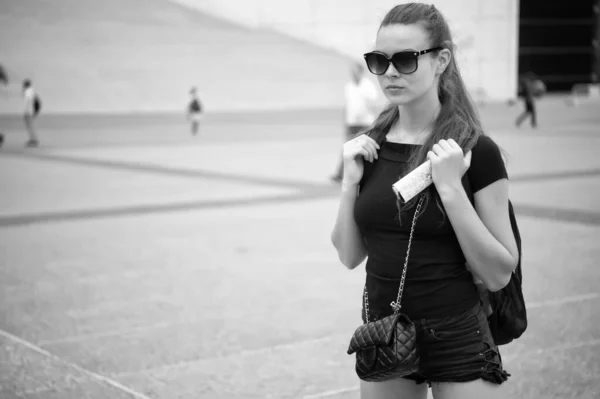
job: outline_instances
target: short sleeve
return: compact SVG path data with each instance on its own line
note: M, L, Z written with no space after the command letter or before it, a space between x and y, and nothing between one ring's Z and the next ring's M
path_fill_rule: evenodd
M503 178L508 178L505 164L500 149L494 141L489 136L481 135L472 150L472 155L471 164L467 172L472 191L474 193Z

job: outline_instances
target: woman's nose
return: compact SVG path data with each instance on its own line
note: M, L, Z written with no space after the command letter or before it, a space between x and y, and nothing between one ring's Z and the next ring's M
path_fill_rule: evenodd
M389 78L397 78L401 75L400 74L396 69L392 63L390 62L388 65L388 67L384 75Z

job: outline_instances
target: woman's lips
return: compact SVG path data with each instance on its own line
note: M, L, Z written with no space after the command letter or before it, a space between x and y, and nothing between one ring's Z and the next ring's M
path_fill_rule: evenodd
M386 90L392 92L398 92L403 90L405 88L403 87L392 85L386 87Z

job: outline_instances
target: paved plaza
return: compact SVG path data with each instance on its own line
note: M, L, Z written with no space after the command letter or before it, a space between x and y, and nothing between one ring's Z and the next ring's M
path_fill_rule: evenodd
M364 266L348 272L340 263L328 238L336 215L339 187L328 181L338 162L342 135L342 112L333 109L208 115L198 137L191 137L182 115L47 115L39 121L41 148L24 149L25 135L19 117L0 116L0 129L6 136L0 155L0 399L162 398L187 399L237 398L357 399L359 395L352 357L345 354L350 337L359 322ZM511 185L511 198L517 209L524 247L524 287L531 325L521 339L501 349L506 368L513 376L507 381L512 398L535 399L600 398L600 188L600 103L589 102L570 108L561 97L548 97L539 104L540 128L515 128L512 123L521 106L490 105L480 108L487 131L506 152Z

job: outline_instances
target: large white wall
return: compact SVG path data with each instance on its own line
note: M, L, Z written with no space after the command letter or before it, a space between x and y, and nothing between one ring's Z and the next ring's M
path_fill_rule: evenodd
M186 6L253 28L274 30L329 48L358 59L372 47L379 24L386 12L395 5L404 1L392 0L170 0ZM518 0L439 0L432 3L445 14L449 21L457 48L457 57L464 79L475 99L500 100L514 97L516 91L518 23ZM278 54L274 57L282 57L286 54Z

